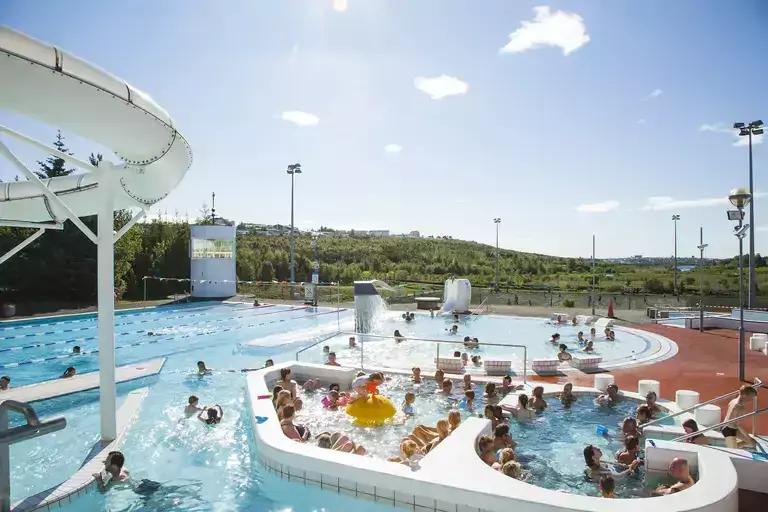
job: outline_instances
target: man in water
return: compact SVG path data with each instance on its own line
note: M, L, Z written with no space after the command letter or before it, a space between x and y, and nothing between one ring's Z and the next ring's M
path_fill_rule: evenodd
M75 354L80 354L81 352L81 347L77 345L75 345L72 350L72 353Z
M328 361L325 365L334 366L340 366L340 365L336 360L336 353L334 352L329 352L328 355Z
M600 491L603 498L614 498L615 482L613 478L609 475L608 475L601 478L599 486Z
M689 465L687 460L682 458L674 458L669 465L669 473L677 482L671 486L663 485L656 489L650 492L652 496L659 496L673 494L687 489L695 484L695 480L691 477Z
M70 365L60 377L62 379L70 378L76 375L76 369Z
M356 348L356 340L354 336L351 336L349 339L349 348L352 349Z
M9 376L4 376L0 377L0 391L4 391L10 389L10 382L11 380Z
M610 384L606 389L606 393L599 396L595 399L595 405L610 405L615 403L621 401L621 396L617 393L619 393L619 387L615 384Z
M203 376L206 375L211 374L213 370L209 368L206 367L206 365L204 361L198 361L197 363L197 367L199 376Z
M112 451L108 453L107 457L104 461L104 471L93 475L100 492L106 492L116 484L128 483L130 478L129 472L124 469L125 456L119 451Z
M199 402L199 398L195 395L191 395L188 399L188 404L189 405L185 406L184 412L186 417L190 417L198 413L204 409L198 406Z

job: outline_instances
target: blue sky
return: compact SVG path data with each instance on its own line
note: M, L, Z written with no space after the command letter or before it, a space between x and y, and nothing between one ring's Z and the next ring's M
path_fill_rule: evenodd
M130 3L94 1L5 0L0 5L0 22L56 45L104 68L153 96L174 118L193 148L195 162L182 184L156 209L194 216L215 190L219 214L239 221L290 222L290 180L284 168L299 161L305 172L296 179L296 225L412 231L494 243L494 217L501 217L500 245L505 248L560 255L589 256L593 232L598 238L598 257L672 254L673 245L672 213L679 213L678 253L697 254L699 226L704 227L709 257L731 256L738 250L722 203L731 188L748 185L747 149L727 127L735 121L768 120L768 100L761 84L768 83L768 69L764 64L768 5L761 1L723 2L715 0L632 1L412 0L135 1ZM8 112L0 112L0 121L42 139L51 140L56 127L42 126ZM756 203L756 250L768 253L768 195ZM755 190L768 192L766 144L755 144ZM83 157L97 146L72 136L71 149ZM3 160L0 177L10 180L14 173ZM40 155L19 149L31 164Z

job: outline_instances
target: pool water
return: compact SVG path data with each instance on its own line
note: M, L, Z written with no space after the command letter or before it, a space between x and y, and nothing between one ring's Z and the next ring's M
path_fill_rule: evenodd
M364 366L380 366L396 368L409 368L415 365L433 368L438 346L441 357L449 357L454 351L467 352L469 356L478 355L483 359L495 358L511 360L515 368L522 368L524 353L522 348L484 345L483 342L510 345L514 344L526 346L529 367L533 358L555 358L558 352L557 345L548 342L552 334L557 333L561 336L559 343L565 344L571 353L579 353L578 332L583 331L585 340L589 340L590 326L553 325L541 318L516 317L485 315L466 318L458 323L458 334L452 335L447 331L453 324L452 317L446 318L440 317L432 318L427 314L417 314L413 322L405 322L398 313L390 312L384 314L371 334L387 336L386 340L368 335L363 337L364 346L362 356ZM594 339L595 354L603 358L602 365L628 364L657 347L658 343L638 332L615 328L616 341L606 341L599 331ZM337 360L343 365L360 366L361 354L359 349L348 350L348 334L341 334L326 342L337 354ZM311 362L324 362L322 347L318 346L302 354L302 359ZM391 337L396 328L406 338L440 340L445 342L433 343L411 339L397 345ZM478 349L465 349L462 342L464 336L477 337L481 343Z
M296 352L336 332L354 329L353 311L324 308L277 306L254 308L250 305L217 303L150 309L116 314L116 361L119 366L158 357L169 358L158 376L118 386L118 406L127 391L148 384L149 391L136 422L129 431L122 449L134 480L149 479L162 483L161 490L146 497L129 490L115 490L106 495L92 494L68 506L64 510L158 511L163 510L243 510L280 511L349 510L361 507L359 500L293 484L267 474L257 464L245 404L245 379L239 369L261 367L268 357L278 362L296 359ZM95 316L81 316L0 324L0 374L10 376L14 387L58 378L67 366L75 366L80 374L98 368ZM99 435L98 391L90 391L34 404L42 418L64 415L69 423L65 430L12 446L12 500L46 489L75 472ZM461 324L459 334L470 333L482 340L525 342L532 348L529 357L552 350L546 341L555 330L572 346L576 330L570 327L547 326L539 319L484 317ZM408 420L390 437L394 444L380 443L372 431L355 432L352 437L366 445L377 456L386 457L397 454L397 439L417 421L432 424L446 414L451 404L431 399L428 391L417 399L418 419ZM398 360L386 362L414 366L406 356L410 355L426 367L432 356L415 343L393 349L391 339L367 343L364 350L378 361L393 353ZM446 321L422 316L407 326L389 314L382 324L384 333L399 327L406 335L445 336ZM209 428L194 418L184 419L183 408L191 394L198 395L203 405L220 403L225 413L221 424ZM641 338L618 331L616 345L599 348L620 358L647 345ZM398 408L409 385L407 379L395 379L386 386ZM359 352L342 350L347 336L332 339L342 362L358 363ZM202 378L193 373L199 359L218 371ZM307 359L322 361L322 344L305 352ZM365 510L392 509L383 505L365 502ZM71 355L74 344L81 346L83 354ZM494 352L483 347L478 351L486 357ZM590 425L581 435L589 437Z

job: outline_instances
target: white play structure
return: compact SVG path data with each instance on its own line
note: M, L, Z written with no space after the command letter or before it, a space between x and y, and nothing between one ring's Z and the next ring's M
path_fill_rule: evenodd
M0 135L14 138L62 159L86 172L41 180L0 140L0 152L21 176L23 181L3 183L0 195L0 225L39 229L36 233L1 257L0 264L33 242L48 229L62 229L64 221L71 220L97 247L98 269L98 332L101 432L102 439L108 441L116 437L116 408L114 330L114 243L132 226L145 215L148 208L162 199L181 182L192 162L192 151L170 116L145 93L102 70L58 48L5 27L0 27L0 109L11 110L92 141L112 151L122 163L114 164L107 158L96 167L76 157L64 153L4 126L0 126ZM138 209L138 213L118 232L113 232L113 211L126 208ZM98 215L98 235L94 234L78 217Z
M440 313L467 313L470 311L471 289L471 285L469 279L450 279L445 281L443 300L443 305Z

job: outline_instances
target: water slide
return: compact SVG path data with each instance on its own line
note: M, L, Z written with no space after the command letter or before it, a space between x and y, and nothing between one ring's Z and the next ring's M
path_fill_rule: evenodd
M0 27L0 109L12 110L97 143L113 151L122 163L111 167L114 209L137 207L145 210L165 197L181 181L192 162L192 152L187 142L177 130L171 116L145 93L95 66L59 49L6 27ZM66 210L46 196L37 183L29 180L0 184L0 220L32 222L61 222L67 218ZM98 169L87 168L88 172L42 180L48 189L63 200L76 217L98 214ZM5 127L0 127L0 135L19 136ZM8 156L8 149L0 145L4 155Z
M439 313L440 314L446 313L451 314L455 312L460 313L466 313L470 311L471 289L471 285L469 279L450 279L445 281L444 288L443 305Z

